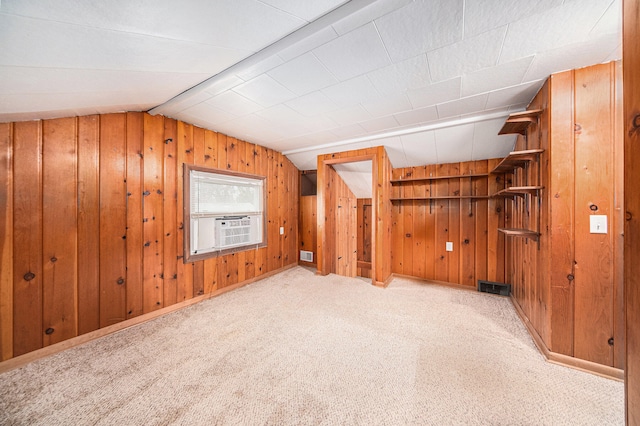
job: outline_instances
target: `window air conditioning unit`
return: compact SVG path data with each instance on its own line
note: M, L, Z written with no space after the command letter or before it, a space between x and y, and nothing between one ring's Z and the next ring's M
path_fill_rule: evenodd
M259 216L240 216L238 217L233 217L217 218L215 224L216 246L219 248L226 248L254 243L259 243L261 234Z

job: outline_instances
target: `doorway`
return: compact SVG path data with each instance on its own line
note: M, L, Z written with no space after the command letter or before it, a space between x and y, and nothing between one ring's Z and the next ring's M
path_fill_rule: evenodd
M342 210L342 205L350 205L349 212L358 211L358 197L349 189L346 196L342 189L348 187L339 173L352 172L359 175L369 193L361 197L363 200L371 198L370 209L366 214L371 223L367 228L370 233L370 267L372 284L379 286L386 286L391 276L389 256L383 253L389 253L391 240L390 235L391 212L390 197L391 189L389 180L391 165L383 146L352 151L322 155L318 156L317 235L317 262L318 274L338 273L339 248L337 244L341 239L338 235L338 210ZM353 221L353 231L351 235L356 245L350 254L356 256L348 258L355 264L356 274L358 265L357 252L357 215L348 215L345 209L341 215ZM353 201L340 200L340 197L352 197Z

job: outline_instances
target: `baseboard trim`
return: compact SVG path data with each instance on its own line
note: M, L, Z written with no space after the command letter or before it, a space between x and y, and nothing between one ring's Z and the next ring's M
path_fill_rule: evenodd
M462 290L477 292L477 287L472 286L468 286L461 284L422 278L417 277L403 274L393 273L392 276L395 277L408 279L420 282L420 283L436 285L440 286L449 287L457 289Z
M200 295L164 308L93 331L13 358L0 362L0 374L19 368L32 362L55 354L97 339L144 323L167 314L220 295L247 285L264 279L291 268L297 266L297 263L292 263L276 270L268 272L257 277L224 287L208 294Z
M385 281L381 281L373 280L372 278L372 284L377 287L382 288L387 288L394 278L394 274L392 274L388 276Z
M624 370L611 367L550 351L521 308L513 296L511 294L510 299L517 313L533 340L535 345L546 360L548 362L586 372L610 379L623 382L624 380Z

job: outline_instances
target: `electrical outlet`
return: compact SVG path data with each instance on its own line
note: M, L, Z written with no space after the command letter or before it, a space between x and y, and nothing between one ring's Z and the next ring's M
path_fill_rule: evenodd
M453 242L446 242L446 251L451 252L453 251Z
M590 233L595 234L607 234L607 215L590 215Z
M280 227L279 233L281 234L279 235L284 235L284 227Z

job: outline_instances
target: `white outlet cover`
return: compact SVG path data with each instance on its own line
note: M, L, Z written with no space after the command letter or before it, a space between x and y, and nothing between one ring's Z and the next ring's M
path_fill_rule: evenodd
M607 234L607 215L590 215L590 233L595 234Z
M453 251L453 242L446 242L446 251L451 252Z
M280 227L280 231L279 229L280 235L282 235L284 234L284 227Z

